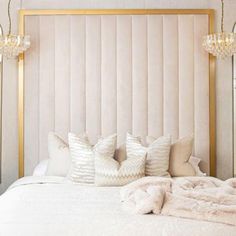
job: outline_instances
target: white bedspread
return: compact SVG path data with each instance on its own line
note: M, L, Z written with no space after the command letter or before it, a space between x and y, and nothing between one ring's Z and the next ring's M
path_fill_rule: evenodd
M140 215L128 214L122 210L120 200L119 187L98 187L72 184L67 182L64 178L46 177L26 177L14 183L7 192L0 197L0 236L79 236L98 236L102 235L107 236L127 236L131 235L140 236L201 236L207 235L222 236L236 236L236 227L224 224L199 221L164 216L150 215Z

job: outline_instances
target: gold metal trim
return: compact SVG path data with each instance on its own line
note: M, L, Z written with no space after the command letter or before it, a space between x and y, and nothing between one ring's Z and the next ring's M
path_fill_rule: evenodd
M209 9L91 9L82 9L80 10L72 9L70 10L20 10L21 14L30 16L31 15L141 15L162 14L166 15L171 14L210 14L215 10Z
M208 15L209 23L209 33L212 33L214 30L214 9L92 9L94 10L88 9L78 10L75 9L71 10L19 10L19 33L24 35L24 24L25 16L53 15L148 15L157 14L168 15L172 14L181 15L186 15L190 14L195 15ZM210 55L209 58L209 98L210 134L209 133L210 140L210 175L215 177L216 173L216 148L215 144L216 134L215 127L216 129L215 110L216 112L215 103L215 68L216 66L214 57ZM18 111L19 119L18 117L19 125L19 177L24 177L24 56L22 53L19 57L18 70L19 75L18 98Z
M23 53L19 55L18 60L18 133L19 141L18 146L19 144L18 150L19 148L19 160L18 164L19 166L19 177L23 177L24 175L24 55ZM19 20L20 24L19 25L19 31L20 35L24 35L24 18L25 14L24 13L20 11Z
M216 71L216 58L211 54L209 54L209 105L210 107L209 112L209 116L210 122L209 120L210 128L210 175L212 176L216 176L216 87L215 83ZM214 33L214 11L211 11L209 15L209 32L210 34Z

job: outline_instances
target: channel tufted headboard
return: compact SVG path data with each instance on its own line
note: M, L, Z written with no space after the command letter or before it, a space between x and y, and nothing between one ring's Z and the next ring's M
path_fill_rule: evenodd
M21 10L20 15L20 32L31 36L32 45L25 55L19 57L19 176L32 174L33 169L40 160L48 158L47 149L47 138L48 132L53 130L66 139L68 131L72 131L76 133L86 132L94 143L100 135L107 135L114 132L118 133L118 145L124 143L127 131L143 137L149 135L157 137L166 134L172 134L173 141L186 135L194 134L194 154L202 159L202 169L211 175L215 175L215 104L214 59L205 52L202 47L202 37L213 30L213 10Z

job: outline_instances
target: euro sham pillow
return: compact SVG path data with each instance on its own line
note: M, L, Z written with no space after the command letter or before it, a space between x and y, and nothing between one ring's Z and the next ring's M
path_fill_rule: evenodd
M52 132L51 131L48 135L48 150L49 156L48 165L46 173L47 176L59 176L66 177L70 168L71 162L71 160L69 148L68 144L61 138L56 134Z
M105 138L100 138L98 142L93 146L89 141L88 137L85 135L76 135L70 132L68 136L70 150L72 161L71 168L69 172L68 177L71 181L79 183L85 183L90 184L94 183L95 173L95 168L94 164L95 160L95 157L100 158L113 158L116 148L116 134L111 135Z
M152 141L147 147L143 146L139 137L136 137L128 133L127 134L127 153L133 154L131 155L136 155L140 152L145 152L147 156L146 160L145 171L145 175L148 176L166 176L166 177L170 176L168 172L169 166L169 158L171 143L171 137L169 136L163 136L153 140Z
M191 176L195 176L196 174L194 169L190 163L189 162L190 157L191 157L193 146L193 136L188 136L178 140L174 143L172 144L170 154L170 162L169 173L174 177Z
M206 176L206 173L202 172L199 165L201 161L201 159L197 157L193 156L192 155L189 159L189 162L192 166L195 172L195 175L198 176Z
M146 154L145 150L141 149L137 152L133 152L132 146L133 144L127 135L126 145L127 155L126 159L120 163L111 156L109 157L98 155L95 156L95 184L98 186L121 186L129 183L145 176L145 166Z
M45 160L40 161L34 169L33 174L33 176L44 176L46 175L49 161L49 159L45 159Z

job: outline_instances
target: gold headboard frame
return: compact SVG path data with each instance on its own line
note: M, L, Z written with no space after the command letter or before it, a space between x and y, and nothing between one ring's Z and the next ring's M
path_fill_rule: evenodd
M187 15L196 14L203 15L208 15L209 23L209 33L213 33L214 29L214 10L210 9L125 9L113 10L115 9L87 10L72 10L19 10L19 33L24 36L25 26L25 16L36 15L34 16L41 15L142 15L163 14L168 15L172 14ZM215 177L216 173L216 145L215 147L216 132L215 103L215 58L211 55L209 55L209 101L210 111L209 115L210 123L210 175ZM18 119L19 151L19 177L24 177L24 54L19 55L18 69L18 73L19 78L18 85Z

